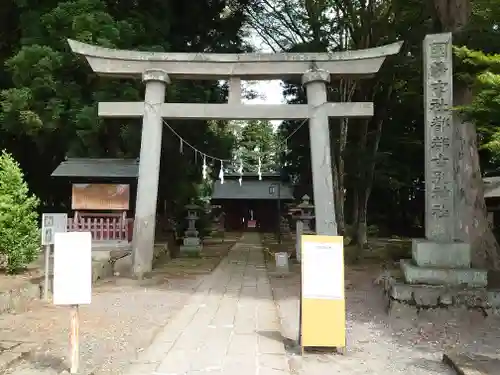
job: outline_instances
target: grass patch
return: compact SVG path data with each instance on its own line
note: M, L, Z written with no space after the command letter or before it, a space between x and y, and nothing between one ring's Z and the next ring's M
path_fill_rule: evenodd
M344 255L346 264L376 264L399 261L401 259L411 259L411 239L391 238L380 238L372 237L368 239L368 246L360 251L357 245L344 245ZM273 234L262 234L262 243L264 247L266 260L269 261L274 261L274 254L280 252L287 252L293 259L295 256L295 241L285 241L280 245Z
M167 278L172 277L178 278L208 274L212 272L217 267L220 262L228 253L233 244L234 243L220 243L216 244L207 244L203 246L203 249L199 257L182 257L171 259L166 259L163 261L158 261L158 263L152 273L160 273Z

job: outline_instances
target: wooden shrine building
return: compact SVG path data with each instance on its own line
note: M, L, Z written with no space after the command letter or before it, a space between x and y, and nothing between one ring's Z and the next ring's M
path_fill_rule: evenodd
M294 201L292 185L282 182L280 173L264 172L260 181L257 173L243 173L241 186L239 182L240 174L232 173L224 175L224 184L219 179L215 182L211 199L212 205L220 206L224 216L226 230L244 230L251 228L266 232L273 232L278 229L281 215L285 214L284 209L285 204Z
M134 207L137 184L139 162L135 159L107 159L85 158L68 158L59 165L50 176L65 180L64 186L68 189L68 197L71 197L71 213L68 213L68 231L90 231L94 241L130 242L132 237Z

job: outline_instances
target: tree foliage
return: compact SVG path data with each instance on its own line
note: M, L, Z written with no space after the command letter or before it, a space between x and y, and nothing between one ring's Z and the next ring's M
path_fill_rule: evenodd
M66 156L87 157L139 157L141 120L118 119L102 120L97 117L97 102L102 101L142 101L144 88L142 82L97 77L81 58L71 52L65 39L69 38L106 47L149 51L202 52L237 52L249 49L243 41L245 34L242 27L246 17L240 11L226 12L228 2L223 0L160 1L156 0L138 1L80 0L54 1L17 0L5 4L0 11L0 34L2 38L0 54L5 62L5 70L0 72L0 146L9 150L19 161L26 173L27 180L45 205L60 205L67 200L68 191L49 178L52 171ZM199 180L201 163L196 164L196 154L187 148L181 155L179 148L179 140L165 127L163 141L159 200L183 205L188 196L194 193L193 183ZM169 125L191 144L203 152L223 158L230 157L234 138L227 131L225 122L209 123L205 121L172 121ZM225 87L216 82L175 82L168 87L167 100L173 102L223 102L227 95Z
M278 153L278 148L277 138L272 125L269 121L261 120L254 120L238 124L239 130L237 131L234 156L236 165L238 166L241 161L245 172L257 172L259 167L259 159L261 164L261 172L270 171L276 168Z
M271 49L298 52L327 52L370 48L400 40L405 42L399 55L386 60L380 72L372 79L354 82L343 79L332 82L329 94L329 101L374 101L375 115L370 120L330 120L330 127L332 148L335 204L339 229L350 226L355 241L362 245L366 242L367 221L379 225L382 235L395 233L416 236L423 236L424 198L424 154L422 42L426 34L452 30L455 45L494 54L500 52L499 0L467 0L422 2L413 0L368 1L348 0L299 0L295 1L273 0L261 0L250 10L251 14L262 14L261 18L254 16L249 20ZM310 152L307 126L298 129L300 123L293 121L283 122L280 132L285 136L296 132L287 144L291 151L286 157L289 171L300 176L301 193L311 193ZM490 152L494 146L497 123L484 119L483 125L479 127L479 136L481 164L493 168L497 163ZM291 103L306 103L303 88L296 82L288 82L284 93ZM481 93L476 100L493 100L492 90L484 92L486 80L491 84L492 76L488 72L481 77L478 89ZM481 216L480 193L471 188L479 199L470 197L464 204ZM479 167L474 165L474 173L461 181L461 188L467 186L473 178L481 183ZM483 243L487 248L495 245Z
M40 240L38 225L38 216L37 209L39 202L35 195L30 195L28 187L23 178L23 174L17 162L4 150L0 156L0 254L5 261L5 267L8 273L13 273L25 267L35 259L38 253Z
M461 72L465 79L472 79L474 86L474 94L473 101L468 105L457 108L460 111L470 120L476 124L481 146L480 150L484 152L483 157L483 167L485 170L496 169L500 166L500 54L486 54L481 51L473 51L465 47L456 49L456 54L466 68L467 73Z
M298 52L330 52L371 48L400 40L404 42L401 52L386 61L377 76L354 82L344 77L332 82L328 94L329 101L373 101L375 112L372 119L331 119L330 125L336 210L340 231L351 228L353 240L365 245L368 224L378 224L381 235L423 236L424 197L424 153L422 44L425 34L451 30L456 49L456 81L466 86L474 82L474 102L461 107L462 112L477 125L480 164L484 169L499 170L500 154L498 56L500 52L500 0L421 1L417 0L188 0L184 1L86 0L47 1L18 0L6 2L0 9L0 59L6 63L0 73L0 148L8 150L22 166L29 185L44 205L61 206L67 201L68 191L50 179L49 175L65 156L109 157L139 157L141 120L120 119L104 120L97 118L96 104L100 101L142 101L144 88L142 82L96 77L82 60L70 52L66 37L107 47L152 51L193 52L248 52L251 47L244 41L252 30L271 50ZM258 147L265 168L271 168L280 156L289 173L299 177L298 196L312 193L309 137L306 123L285 120L279 129L279 139L289 137L286 155L278 155L275 136L266 121L252 121L235 134L233 122L172 121L168 124L190 144L205 153L224 159L234 158L241 146L244 165L256 169L258 157L254 150ZM180 148L179 140L165 127L163 139L159 198L169 212L179 211L196 190L201 177L201 158L188 147ZM167 101L172 102L226 102L227 87L217 82L195 81L174 82L167 88ZM284 93L290 103L305 103L305 92L298 81L286 81ZM468 127L470 146L475 148L475 127ZM474 170L467 178L479 181L479 165ZM481 208L481 198L468 203ZM218 163L210 168L215 175L219 169Z

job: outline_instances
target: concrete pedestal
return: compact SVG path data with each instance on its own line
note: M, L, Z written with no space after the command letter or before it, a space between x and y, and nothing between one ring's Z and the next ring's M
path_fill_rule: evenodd
M402 260L401 266L406 282L410 284L441 285L453 286L484 287L487 285L487 270L471 269L471 252L470 245L462 242L456 242L444 243L423 239L415 239L412 243L412 261Z
M461 242L443 243L438 242L425 239L414 239L412 242L412 257L415 264L420 267L460 268L471 268L471 249L469 244Z
M410 284L439 285L473 287L486 287L487 283L487 271L483 270L468 268L450 268L428 267L421 267L414 265L411 261L405 260L401 260L401 267L406 282Z

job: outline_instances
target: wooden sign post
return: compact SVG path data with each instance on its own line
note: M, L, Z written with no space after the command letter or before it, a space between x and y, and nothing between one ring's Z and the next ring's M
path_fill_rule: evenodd
M308 347L329 347L336 348L337 352L344 354L346 346L346 320L344 282L343 236L301 235L301 262L302 274L300 320L300 330L301 336L299 341L303 351Z
M54 304L59 305L67 305L71 306L70 317L70 374L77 374L79 370L79 305L91 303L92 266L91 253L92 240L90 232L69 232L67 233L56 233L54 243Z
M42 233L41 238L42 246L44 246L45 259L44 266L44 286L43 297L46 302L49 298L49 286L50 280L49 276L50 272L50 259L51 247L54 243L54 237L55 233L62 233L67 231L67 222L68 224L67 214L63 213L43 213L42 218Z
M79 369L79 305L72 305L71 308L70 331L70 359L71 363L70 372L72 374L77 374Z

